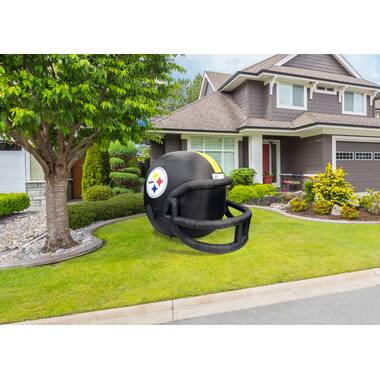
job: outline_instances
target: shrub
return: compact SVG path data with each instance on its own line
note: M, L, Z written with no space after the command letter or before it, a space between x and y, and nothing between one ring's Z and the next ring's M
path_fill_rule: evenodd
M137 188L140 184L140 180L138 176L138 175L132 173L116 172L111 172L110 177L112 182L118 186L123 186L131 188Z
M304 191L305 195L304 198L307 202L311 202L314 201L315 196L313 187L314 185L313 181L309 180L307 180L304 185Z
M341 207L341 216L346 219L351 219L349 220L357 219L359 216L359 211L354 207L347 204L346 204Z
M301 212L306 210L307 206L307 202L303 199L300 197L296 197L290 200L290 204L292 211L297 212Z
M13 214L13 213L22 211L30 206L30 201L29 196L25 193L9 193L7 194L0 194L0 217L7 216Z
M82 193L84 193L91 187L97 185L107 185L109 182L110 167L109 160L109 156L107 151L103 151L96 143L87 150L83 167L82 186Z
M139 213L144 211L143 195L141 194L125 194L117 195L108 200L95 202L85 202L70 204L68 205L69 225L71 229L75 229L84 227L94 222L99 221L112 219L127 216L134 214Z
M237 203L245 203L254 198L256 193L255 194L254 188L253 186L237 185L232 188L228 193L228 199Z
M372 214L380 214L380 192L375 192L371 189L367 189L368 193L368 194L360 198L359 202L359 206L365 209Z
M116 142L111 142L111 143L108 150L109 154L111 157L115 157L123 159L126 163L135 157L137 153L137 149L133 143L131 142L127 143L126 145L122 145L119 141L114 141Z
M109 186L97 185L94 186L89 188L83 195L83 199L86 201L98 201L110 199L114 194L112 190Z
M322 198L321 198L314 202L313 208L314 212L320 215L327 215L331 213L332 208L334 204L334 202L326 200Z
M110 164L112 171L116 171L124 167L125 165L125 161L123 159L116 157L111 157L110 160Z
M119 186L115 186L117 187L112 188L112 191L115 195L128 193L132 193L135 192L131 189Z
M252 186L255 194L253 198L262 198L265 196L269 195L273 195L277 194L276 188L271 184L256 184Z
M233 182L233 186L240 185L253 185L253 179L256 174L257 174L255 170L250 168L240 168L232 170L231 175L230 175Z
M333 171L330 162L326 168L325 173L316 176L314 181L313 188L315 195L318 199L321 198L334 204L336 203L340 205L343 205L347 203L353 198L354 194L353 187L349 183L344 180L345 173L343 168L339 168Z
M122 172L126 173L130 173L135 174L139 176L141 173L140 169L137 167L127 167L122 170Z

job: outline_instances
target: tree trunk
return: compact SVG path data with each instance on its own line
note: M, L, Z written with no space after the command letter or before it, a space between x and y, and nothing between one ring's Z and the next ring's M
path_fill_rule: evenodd
M60 248L70 248L76 244L70 235L68 219L67 200L68 175L60 174L45 176L46 186L46 211L47 233L47 238L44 251L49 252L49 251L53 252Z

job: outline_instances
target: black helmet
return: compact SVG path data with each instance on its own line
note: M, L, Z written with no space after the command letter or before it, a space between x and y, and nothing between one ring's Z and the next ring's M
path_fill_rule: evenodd
M226 200L226 187L233 182L230 178L226 177L215 160L206 154L197 152L178 151L162 155L149 169L145 183L144 200L145 207L149 220L157 231L171 237L175 236L190 247L202 251L214 253L227 253L241 248L247 241L251 214L250 210L243 206L230 201ZM235 235L234 242L226 244L214 244L201 242L193 239L205 236L218 229L228 228L235 225ZM235 217L230 212L229 207L236 209L242 213ZM225 214L228 219L222 219Z

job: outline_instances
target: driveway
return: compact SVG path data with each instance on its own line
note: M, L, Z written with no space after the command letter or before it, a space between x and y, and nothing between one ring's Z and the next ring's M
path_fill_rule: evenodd
M220 324L230 325L289 325L296 324L307 325L320 324L324 325L331 324L369 324L373 325L380 324L380 285L366 288L300 300L287 302L266 306L252 308L248 309L211 315L173 322L172 324L187 325L216 325Z

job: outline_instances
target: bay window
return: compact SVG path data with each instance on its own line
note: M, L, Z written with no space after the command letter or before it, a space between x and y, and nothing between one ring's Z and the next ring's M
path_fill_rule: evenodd
M277 108L288 108L293 109L306 110L306 88L301 85L290 84L284 83L277 83Z
M234 137L208 136L192 136L191 139L191 143L190 148L192 151L196 151L208 154L216 160L225 173L229 173L238 166L235 157L236 150Z
M366 98L365 94L346 91L344 92L343 113L350 114L362 115L366 115Z

